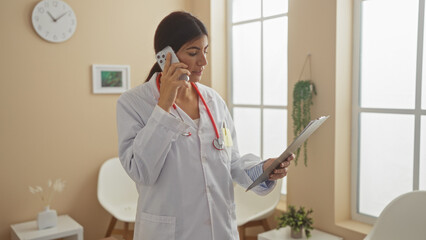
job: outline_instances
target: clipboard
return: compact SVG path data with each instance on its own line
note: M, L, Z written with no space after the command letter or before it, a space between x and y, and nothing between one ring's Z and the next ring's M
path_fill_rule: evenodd
M315 132L330 116L323 116L316 119L310 121L306 127L303 130L294 140L280 156L261 174L246 190L246 192L261 183L269 179L269 176L276 167L283 162L293 153Z

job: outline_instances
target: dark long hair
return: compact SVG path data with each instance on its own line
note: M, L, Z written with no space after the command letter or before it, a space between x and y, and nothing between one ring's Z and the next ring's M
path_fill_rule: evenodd
M177 12L173 12L164 18L159 24L156 30L154 38L154 45L155 53L160 51L167 46L171 46L175 53L186 43L203 35L209 36L206 28L202 22L194 16L189 13L180 11L175 11ZM160 72L162 71L158 63L155 63L151 69L145 82L149 81L155 72Z

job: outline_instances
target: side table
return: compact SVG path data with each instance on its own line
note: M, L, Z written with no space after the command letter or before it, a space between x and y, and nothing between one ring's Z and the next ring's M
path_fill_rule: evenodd
M38 230L37 223L36 221L32 221L11 225L11 240L49 240L61 238L65 240L83 240L83 227L73 219L67 215L62 215L58 217L58 222L56 227L40 230Z
M290 235L290 231L291 231L289 227L284 227L286 228L281 228L277 230L276 229L265 232L258 235L258 240L293 240ZM311 231L311 236L308 240L343 240L343 238L332 235L315 229ZM305 234L304 233L301 239L302 240L306 240Z

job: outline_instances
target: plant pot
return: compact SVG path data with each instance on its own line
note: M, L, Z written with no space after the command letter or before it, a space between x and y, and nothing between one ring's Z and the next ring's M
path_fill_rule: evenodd
M44 211L38 213L37 220L38 229L40 230L48 228L55 227L57 224L57 214L56 210L52 210L48 207L50 206L46 206Z
M301 239L303 235L303 228L300 228L297 232L296 229L291 228L291 238L296 239Z

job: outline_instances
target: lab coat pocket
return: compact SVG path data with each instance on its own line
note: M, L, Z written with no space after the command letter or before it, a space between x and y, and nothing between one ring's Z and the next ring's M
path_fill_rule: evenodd
M232 148L230 147L225 147L224 149L219 151L219 155L221 160L226 167L230 170L231 164L231 160Z
M134 239L141 240L175 240L175 233L176 217L155 215L143 212L140 212L136 220L135 227L135 234Z
M225 150L227 154L229 162L230 160L231 162L232 154L232 147L226 147Z

